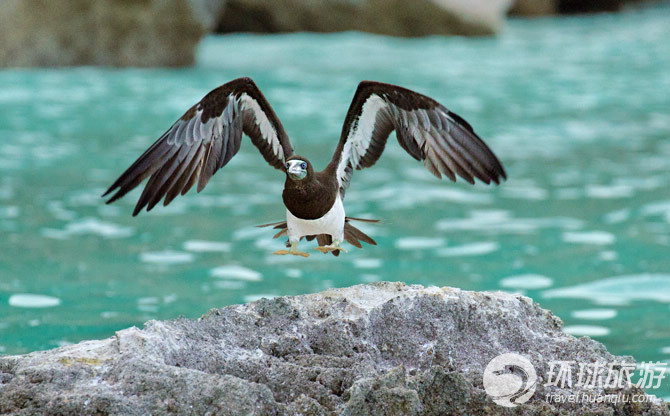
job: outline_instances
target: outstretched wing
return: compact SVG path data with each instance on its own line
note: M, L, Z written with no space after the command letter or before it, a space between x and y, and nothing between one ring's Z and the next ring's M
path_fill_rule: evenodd
M353 175L353 169L362 169L374 165L381 155L391 131L395 130L399 143L412 157L423 162L426 168L438 178L443 174L455 181L457 175L471 183L477 178L488 184L493 181L498 184L501 178L507 179L505 170L497 158L466 121L429 97L398 86L370 81L363 81L359 85L347 114L339 143L329 167L335 168L342 198Z
M250 78L238 78L211 91L198 103L192 107L176 122L115 181L103 196L116 192L106 203L114 202L139 185L145 178L150 177L133 212L134 217L146 206L148 212L164 197L164 205L168 204L179 194L184 194L197 182L197 192L201 191L216 171L227 164L240 148L242 133L247 134L269 164L277 169L283 170L285 161L293 152L289 139L281 123L260 90Z

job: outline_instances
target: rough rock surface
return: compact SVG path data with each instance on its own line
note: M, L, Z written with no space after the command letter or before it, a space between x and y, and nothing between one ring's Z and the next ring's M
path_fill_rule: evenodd
M120 331L114 337L21 356L0 357L0 414L259 414L430 415L539 414L668 415L668 410L662 402L615 404L548 404L544 399L546 392L562 393L562 389L544 386L549 361L572 360L579 362L610 361L633 358L612 357L601 344L586 338L577 339L562 332L560 320L527 298L498 292L469 292L451 288L408 286L401 283L377 283L294 297L284 297L212 310L196 321L185 319L163 322L149 321L143 330L132 328ZM538 373L537 391L528 402L513 408L503 408L492 402L483 389L482 373L491 358L506 352L517 352L531 361Z
M80 65L129 66L180 66L193 64L196 44L207 30L203 17L209 9L207 3L199 0L200 6L196 8L187 0L2 0L0 17L0 67L61 66Z
M336 0L277 0L270 2L263 0L227 0L216 31L223 33L236 32L292 32L299 31L330 32L354 30L382 34L400 36L450 35L490 35L498 32L502 26L512 0L366 0L358 1Z

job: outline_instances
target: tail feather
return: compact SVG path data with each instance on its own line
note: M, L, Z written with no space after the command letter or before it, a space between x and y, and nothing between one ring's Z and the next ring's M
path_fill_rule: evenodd
M321 234L317 236L317 241L319 245L320 246L324 246L332 244L332 239L331 235L325 234ZM340 252L339 250L335 250L330 252L335 256L339 256Z
M280 221L279 222L269 223L255 226L259 228L260 228L272 226L274 230L275 229L278 229L287 228L287 224L286 221Z
M348 223L345 223L344 230L345 240L351 244L361 248L359 240L371 245L377 245L375 241L370 237L355 227ZM352 241L356 240L356 243L352 242Z
M273 236L273 240L274 239L281 237L283 235L289 234L287 228L283 228Z
M345 217L344 232L344 239L350 244L358 248L362 248L361 241L371 245L377 245L374 239L370 237L357 228L350 224L350 221L357 221L371 223L376 223L380 220L372 219L368 219L352 217ZM256 227L272 227L275 229L280 230L272 238L278 238L288 234L287 224L286 220L277 222L260 225ZM312 241L315 237L319 245L322 246L328 245L332 243L332 237L327 234L322 234L318 235L314 235L306 236L307 241ZM341 251L337 250L332 252L333 255L338 256Z

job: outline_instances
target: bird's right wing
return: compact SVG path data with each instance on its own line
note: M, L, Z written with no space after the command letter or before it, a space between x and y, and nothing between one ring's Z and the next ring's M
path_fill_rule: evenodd
M192 107L176 122L123 173L102 196L115 192L107 203L114 202L139 185L145 178L150 177L132 214L136 215L146 206L149 211L164 197L164 205L168 204L179 194L184 194L197 182L197 192L201 191L216 171L227 164L240 148L242 133L247 134L269 164L277 169L284 170L286 159L294 154L287 134L275 113L255 83L249 78L238 78L219 87L209 93L198 103Z

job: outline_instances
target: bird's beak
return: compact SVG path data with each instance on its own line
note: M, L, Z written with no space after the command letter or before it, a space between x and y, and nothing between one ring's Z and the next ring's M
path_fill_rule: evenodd
M291 178L295 180L301 180L305 178L307 174L307 171L303 169L298 165L294 165L296 166L292 166L288 169L288 173Z

